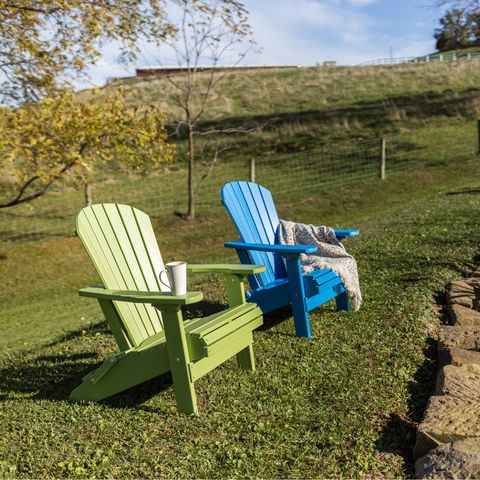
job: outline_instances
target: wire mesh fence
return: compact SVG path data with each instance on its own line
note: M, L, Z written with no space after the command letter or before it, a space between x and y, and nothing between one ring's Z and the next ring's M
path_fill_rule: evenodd
M256 181L266 186L274 193L276 198L287 197L293 193L342 184L378 175L379 169L379 139L351 144L338 145L334 148L323 148L275 157L256 160Z
M255 159L255 180L270 189L276 198L283 199L316 189L332 187L368 179L381 179L382 148L380 139L350 143L343 143L331 147ZM70 187L47 194L31 203L0 210L0 242L31 241L53 237L74 235L74 218L84 204L83 190ZM92 185L93 203L112 202L130 204L147 212L153 217L166 217L185 212L187 203L187 170L180 165L140 178L116 177ZM478 153L477 136L474 128L466 134L465 129L443 131L439 128L386 138L385 172L387 176L413 168L422 168L447 163L453 168L463 161L473 158ZM196 177L197 210L200 214L220 205L220 193L223 183L234 180L248 180L251 176L251 161L241 161L219 162L212 171L208 165L199 166Z

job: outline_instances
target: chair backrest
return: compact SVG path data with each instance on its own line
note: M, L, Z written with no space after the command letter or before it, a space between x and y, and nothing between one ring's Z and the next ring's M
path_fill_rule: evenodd
M159 282L158 273L165 268L148 214L129 206L117 204L97 204L82 209L76 220L76 231L95 266L105 288L116 290L145 291L169 291L169 288ZM123 323L122 330L126 333L128 342L133 348L152 335L163 331L161 314L152 305L121 302L114 302L118 315Z
M246 243L269 244L275 244L279 221L273 200L270 191L258 184L242 181L236 181L225 184L222 189L222 201L236 227L242 241ZM261 285L266 285L277 279L286 277L286 271L284 263L280 256L267 252L249 251L249 257L252 264L266 265L266 272L257 275Z

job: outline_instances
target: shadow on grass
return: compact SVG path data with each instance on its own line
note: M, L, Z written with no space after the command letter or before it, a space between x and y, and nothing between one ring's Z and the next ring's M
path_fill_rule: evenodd
M28 358L24 362L12 363L0 370L0 402L14 398L16 394L31 394L31 399L44 400L63 401L67 400L72 390L81 383L83 376L100 366L108 355L104 357L92 350L72 353L46 354ZM100 402L118 408L137 405L144 402L161 391L173 384L170 374L165 374ZM47 347L59 347L64 346L66 351L85 347L82 343L82 337L88 341L87 347L95 348L95 342L97 335L106 334L109 330L106 322L102 322L81 331L68 334L51 343Z
M206 300L201 300L203 301L197 303L186 306L182 308L183 318L188 319L203 317L209 316L220 312L228 308L228 306L224 304L210 301Z
M459 195L480 194L480 187L476 188L463 188L453 191L448 192L444 195L450 196Z
M479 253L475 255L474 254L473 261L475 266L478 267L476 266L480 265L480 253Z
M404 458L404 470L409 478L414 478L414 466L413 449L415 445L417 426L423 418L429 399L434 393L438 368L437 351L437 342L434 338L429 337L423 350L424 360L422 364L415 374L413 381L409 383L410 400L408 404L408 416L402 417L398 415L392 415L383 431L377 447L382 452L394 453ZM436 291L433 298L441 324L448 324L450 320L447 309L446 295L444 290Z
M274 130L288 124L297 124L298 122L312 124L318 123L327 127L331 124L346 119L361 123L364 127L383 128L387 125L397 123L397 116L399 111L408 118L427 118L433 116L445 116L450 117L456 114L468 117L472 115L471 103L477 96L480 91L478 88L468 88L458 92L447 90L440 92L425 92L417 94L401 95L393 95L379 99L359 101L345 106L329 107L321 109L274 113L265 115L248 115L204 121L198 126L202 130L223 130L233 128L241 128L247 125L263 125L265 130Z
M290 305L283 307L276 310L263 315L264 319L264 324L257 329L259 331L267 331L285 321L291 318L293 314Z
M16 242L20 243L24 242L39 241L54 238L63 238L74 237L75 235L72 228L72 233L63 233L41 232L36 232L18 233L18 231L3 231L0 235L0 241L7 242Z
M42 349L44 353L37 356L28 356L24 359L17 357L7 362L6 366L0 370L0 402L10 400L19 394L28 395L33 399L44 400L63 401L67 400L72 390L80 384L84 376L101 365L110 354L98 353L98 346L105 343L105 338L111 333L106 322L102 322L79 331L70 333L54 341ZM145 402L152 397L172 386L172 378L169 372L124 391L101 402L115 408L134 407ZM184 318L191 318L210 315L226 309L225 305L204 301L185 310ZM281 314L269 314L262 330L268 329L292 315L288 308ZM52 351L60 350L59 353L49 353Z
M12 394L32 394L33 399L66 400L73 389L80 383L83 376L93 369L99 366L101 362L94 362L99 359L95 353L84 353L86 354L56 355L40 356L28 362L8 366L0 370L0 391L3 397L0 401L10 399Z
M80 351L80 352L52 354L28 355L24 357L17 356L6 362L6 366L0 370L0 401L5 400L13 394L32 394L33 398L39 399L62 400L67 399L70 392L80 383L83 376L101 364L98 354L92 351ZM78 350L77 345L82 342L81 338L90 338L108 332L106 322L102 322L79 331L66 334L47 345L42 350L65 346L65 350Z
M82 377L99 366L103 361L98 362L98 356L94 353L89 354L67 355L51 355L35 359L34 363L14 366L0 370L0 402L12 399L10 394L32 394L31 398L37 400L66 401L73 389L81 383ZM106 399L101 402L115 408L134 407L144 402L172 385L171 375L168 373Z
M425 360L415 374L413 381L409 383L410 400L408 406L408 416L402 416L395 414L391 415L387 424L383 430L380 438L377 444L377 449L381 452L394 454L403 458L406 478L414 478L414 465L413 450L416 439L416 429L418 424L423 418L429 398L434 392L437 368L436 341L430 337L424 350Z

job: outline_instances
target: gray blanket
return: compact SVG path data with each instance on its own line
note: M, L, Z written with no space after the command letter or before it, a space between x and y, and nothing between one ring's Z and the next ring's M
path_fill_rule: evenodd
M340 276L351 299L354 310L358 310L361 306L362 300L356 261L346 250L342 243L338 241L333 228L322 226L317 227L310 225L280 220L278 235L278 240L280 244L287 245L293 245L297 244L317 246L318 249L316 253L308 255L302 254L300 258L303 273L309 273L317 269L331 269Z

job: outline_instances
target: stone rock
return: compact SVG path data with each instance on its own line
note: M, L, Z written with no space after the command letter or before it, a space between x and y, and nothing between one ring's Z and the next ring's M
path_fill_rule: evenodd
M439 367L442 368L447 365L452 365L459 366L473 364L480 365L480 352L473 350L467 350L460 348L453 347L446 349L438 349L438 357Z
M472 273L471 277L474 278L480 278L480 268L476 270Z
M462 366L446 365L438 374L436 386L436 395L449 395L461 399L475 401L480 401L480 365L466 365Z
M472 282L465 280L452 281L447 289L447 300L448 304L453 305L461 305L468 308L473 308L473 301L475 297L474 288Z
M448 395L434 396L430 398L424 419L418 427L415 447L413 452L415 460L424 455L429 451L439 445L456 441L471 437L480 437L480 419L478 413L480 410L480 401L469 400Z
M438 344L439 349L459 348L469 350L475 350L480 351L480 327L447 326L440 330L438 336L439 337Z
M468 308L461 305L454 304L449 306L450 316L454 325L463 326L480 326L480 312L476 311L471 308ZM473 305L473 298L472 300L472 307Z
M415 465L416 478L431 479L471 479L480 478L480 438L469 438L440 446L435 448L426 455L418 460Z

